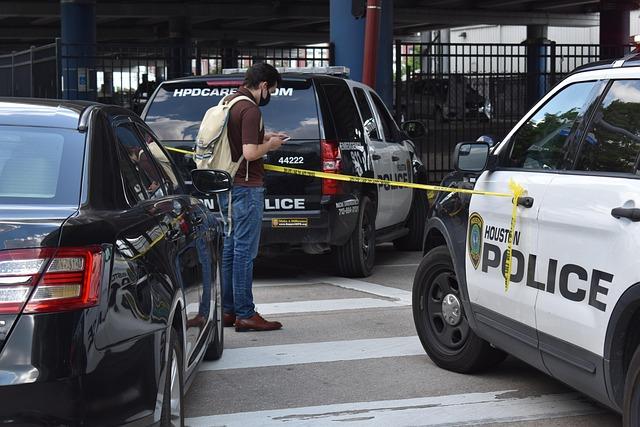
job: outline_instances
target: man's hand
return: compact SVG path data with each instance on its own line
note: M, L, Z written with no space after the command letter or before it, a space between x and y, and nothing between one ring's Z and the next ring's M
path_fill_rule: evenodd
M269 151L273 151L276 150L285 143L284 137L285 139L288 135L280 133L278 134L274 134L270 137L266 143L269 147Z

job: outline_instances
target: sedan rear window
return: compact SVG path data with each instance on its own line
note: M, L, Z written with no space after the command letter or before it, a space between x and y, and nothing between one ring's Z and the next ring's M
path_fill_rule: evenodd
M144 119L158 137L163 141L194 141L202 119L207 109L218 104L223 97L235 92L241 81L237 80L211 80L163 84L151 102ZM315 92L311 83L307 81L285 81L272 97L270 103L266 107L261 107L266 132L277 131L287 133L294 140L319 139L319 124Z
M51 128L0 126L0 204L79 205L85 136L75 130Z

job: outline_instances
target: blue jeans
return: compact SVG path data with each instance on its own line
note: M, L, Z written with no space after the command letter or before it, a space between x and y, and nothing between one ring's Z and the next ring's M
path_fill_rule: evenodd
M223 309L225 313L235 313L238 318L251 318L255 313L252 290L253 274L253 262L258 252L264 205L264 187L248 187L234 186L231 191L232 197L232 227L231 234L227 235L225 230L222 264ZM228 210L228 193L220 195L221 214L226 217Z

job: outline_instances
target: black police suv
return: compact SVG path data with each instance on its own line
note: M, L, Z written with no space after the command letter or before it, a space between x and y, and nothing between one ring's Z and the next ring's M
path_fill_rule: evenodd
M89 103L42 100L0 100L0 425L182 425L183 397L203 358L218 359L223 351L220 304L219 259L222 233L217 218L197 199L185 193L182 178L150 129L136 116L126 109ZM224 172L198 171L193 180L200 189L208 192L229 190L230 176Z
M283 83L262 111L266 131L284 131L292 138L278 150L265 155L265 163L315 171L407 182L426 182L426 171L408 134L400 129L377 94L366 85L334 75L298 72L283 72ZM261 252L278 251L297 248L311 254L324 253L333 250L339 273L348 276L368 276L374 265L376 243L393 241L400 250L417 250L421 247L428 202L426 192L385 185L380 186L267 172L265 179L265 213L261 237ZM192 151L202 118L208 109L236 90L243 82L243 73L236 73L196 77L163 82L153 94L141 116L167 146ZM172 153L186 180L194 165L190 155ZM406 131L417 137L424 134L424 128L419 122L407 123ZM213 209L214 200L204 200Z

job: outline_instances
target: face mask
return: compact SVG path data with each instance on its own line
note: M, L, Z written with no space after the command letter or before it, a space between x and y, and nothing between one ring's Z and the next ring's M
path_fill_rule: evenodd
M259 101L259 106L265 106L270 102L271 94L269 90L267 90L267 94L266 97L263 97L261 92L260 103Z

